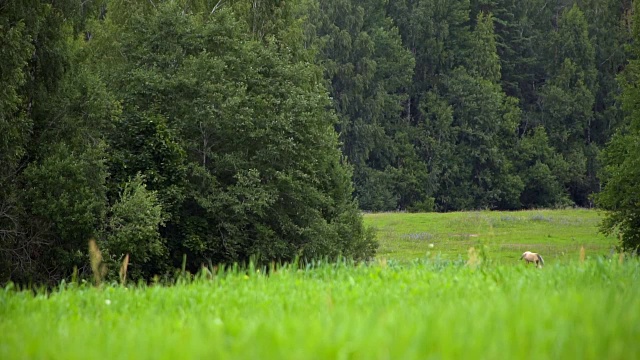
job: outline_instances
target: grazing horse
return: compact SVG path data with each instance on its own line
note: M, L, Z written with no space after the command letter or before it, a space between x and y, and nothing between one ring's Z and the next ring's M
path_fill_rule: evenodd
M535 263L536 265L541 267L544 265L544 261L541 255L537 253L527 251L522 254L520 260L524 259L528 265L530 263Z

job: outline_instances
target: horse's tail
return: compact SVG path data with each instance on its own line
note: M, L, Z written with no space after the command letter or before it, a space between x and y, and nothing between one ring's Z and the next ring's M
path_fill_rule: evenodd
M544 265L544 261L543 257L539 254L538 253L538 257L540 261L541 265Z

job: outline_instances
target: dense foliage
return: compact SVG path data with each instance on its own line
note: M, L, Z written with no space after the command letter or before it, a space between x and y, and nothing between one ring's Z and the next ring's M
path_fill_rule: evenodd
M604 165L602 174L604 189L597 197L599 206L609 211L601 227L605 233L614 233L620 236L622 241L622 247L626 250L636 252L640 251L640 88L640 2L634 3L633 43L631 50L633 57L619 78L619 82L622 88L622 106L625 116L625 122L608 145L602 156Z
M626 61L625 44L630 42L629 28L631 1L455 0L414 0L384 1L321 0L311 13L309 41L318 45L318 60L323 64L336 110L342 120L338 126L345 154L355 166L355 189L362 208L368 210L424 210L511 209L564 206L592 206L591 194L600 190L598 155L623 118L615 97L620 88L614 79Z
M632 0L342 0L256 1L180 0L134 1L114 0L2 0L0 14L0 280L55 281L87 267L86 240L95 237L107 262L117 263L130 252L132 274L146 278L181 265L184 254L191 269L210 263L245 261L252 257L265 262L344 255L361 260L374 255L376 244L363 226L360 210L446 211L472 209L517 209L573 205L591 206L591 195L601 189L600 172L612 189L617 181L600 165L603 158L610 171L620 157L622 144L638 138L617 100L624 88L629 115L632 104L633 62L621 83L615 80L634 52L625 50L632 40ZM602 148L622 125L631 132L622 133L603 157Z
M364 228L360 211L352 195L351 170L341 153L334 127L336 122L322 78L321 68L313 63L313 54L303 46L302 28L293 15L296 8L279 1L263 1L258 9L242 2L221 5L204 1L127 2L68 2L32 1L31 5L16 0L2 7L3 47L2 57L3 74L9 74L2 96L2 156L0 277L20 281L55 281L87 266L87 240L94 236L112 272L126 254L130 254L129 274L135 279L164 273L181 265L185 253L188 269L195 270L202 264L254 261L263 262L345 256L359 260L373 256L375 249L372 233ZM80 33L69 24L83 25Z

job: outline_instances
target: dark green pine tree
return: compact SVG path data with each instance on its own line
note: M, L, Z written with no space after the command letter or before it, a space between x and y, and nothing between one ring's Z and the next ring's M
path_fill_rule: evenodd
M554 208L568 206L572 203L562 181L558 175L565 173L568 165L562 156L550 144L546 130L541 125L530 130L519 139L517 145L513 150L515 157L514 163L517 172L524 184L524 188L520 196L521 205L525 208Z
M432 92L428 97L431 101L424 108L427 118L437 120L426 123L425 132L430 134L431 142L437 144L443 134L448 143L444 151L434 146L432 153L440 153L436 160L440 165L440 187L437 193L436 202L442 210L490 208L520 208L519 198L523 185L520 179L515 173L507 151L516 144L516 129L520 119L520 112L517 106L517 100L506 96L500 86L500 66L493 29L493 16L479 13L477 19L476 26L469 36L468 54L465 59L465 66L458 67L447 76L442 91L442 96ZM437 125L446 127L438 129Z
M310 41L317 47L318 61L323 65L336 112L340 119L337 129L340 134L343 152L354 167L354 178L356 193L362 208L368 210L389 210L408 207L424 200L429 194L421 185L426 175L426 169L417 161L412 143L410 123L402 116L403 106L407 101L413 65L412 55L401 45L400 36L385 12L385 1L375 0L368 1L333 0L314 3L310 8L309 27Z
M584 206L588 205L588 195L597 189L597 183L588 173L589 164L594 161L598 151L590 142L590 130L594 115L595 94L597 86L597 71L595 65L595 52L588 35L588 26L581 10L575 5L569 9L564 11L558 21L557 31L552 32L550 36L550 46L547 52L549 57L548 70L550 77L540 91L541 121L548 133L550 141L567 162L568 166L565 172L558 175L569 190L571 198L577 205Z
M557 62L558 50L563 53L565 45L575 42L565 29L560 31L559 27L568 28L561 16L571 8L572 2L562 1L551 3L541 0L516 1L512 0L473 0L472 5L473 11L491 10L496 18L496 33L503 74L502 84L507 93L518 97L523 111L522 121L519 128L521 139L515 152L520 152L517 162L518 171L526 185L522 198L523 206L560 206L570 203L563 189L570 186L576 194L575 185L567 183L577 178L583 189L583 196L598 189L598 181L595 175L598 166L595 158L598 152L597 143L606 138L600 119L611 125L617 121L616 109L611 100L605 100L606 96L600 84L604 84L607 93L611 93L611 76L605 76L602 71L598 71L598 83L594 88L601 93L596 97L595 112L588 128L584 129L585 145L579 141L573 142L561 149L562 145L558 138L564 130L556 128L549 129L549 136L543 137L540 133L541 126L551 127L553 122L540 108L547 94L548 105L561 97L552 77L558 76L562 64ZM587 17L589 25L589 39L608 43L602 45L602 57L596 60L600 67L608 68L619 61L617 55L623 47L614 45L619 38L620 10L614 8L623 6L617 1L616 5L603 2L582 1L582 6L591 17ZM570 161L577 161L585 169L585 174L571 170ZM613 32L614 38L597 35L602 31ZM556 110L574 111L557 102ZM588 40L582 33L580 42L588 45ZM567 148L577 148L581 150L567 154ZM596 22L603 26L602 30L595 29ZM548 93L539 91L546 86L546 90L555 90ZM581 160L577 153L585 153ZM558 155L549 156L549 151ZM541 171L532 171L532 166ZM540 175L547 179L542 182Z
M409 100L405 108L405 115L414 125L418 125L424 117L420 109L427 93L439 87L450 71L462 64L466 52L469 33L469 18L470 4L469 0L401 0L387 2L387 12L397 25L401 36L403 45L412 53L415 59L415 67L411 84Z
M387 12L397 25L404 45L415 57L415 65L409 93L409 98L405 106L403 115L415 130L411 139L419 158L419 165L426 167L426 175L421 178L419 184L427 196L417 204L416 208L426 210L435 208L434 198L444 184L449 180L443 173L454 153L455 143L455 135L452 130L453 109L448 102L446 84L449 74L457 67L464 64L469 42L469 14L470 4L468 0L445 1L441 0L402 0L387 3ZM442 198L438 207L442 210L450 208L442 205Z
M631 41L630 37L631 33L624 24L630 19L631 0L616 1L612 0L599 1L583 0L581 3L588 25L590 39L595 51L595 65L597 69L597 82L595 92L594 115L587 130L587 147L586 151L587 161L587 187L591 193L596 193L601 187L598 175L601 166L598 157L599 152L611 138L612 134L623 122L623 114L618 99L621 89L616 77L625 66L628 56L625 50Z
M471 17L475 18L478 12L492 13L494 18L497 51L500 59L502 76L501 80L502 86L506 94L518 98L526 119L527 112L536 106L537 97L536 88L543 83L545 75L543 47L546 43L547 35L552 28L552 21L553 7L545 0L471 0ZM522 129L525 133L529 128L525 122Z
M594 117L591 122L588 131L588 141L602 147L610 138L612 134L622 121L622 113L616 103L620 90L620 86L616 79L617 74L624 68L627 58L625 47L631 41L630 32L625 26L631 6L632 0L580 0L580 5L588 25L589 36L595 52L595 64L597 71L597 84L595 92Z

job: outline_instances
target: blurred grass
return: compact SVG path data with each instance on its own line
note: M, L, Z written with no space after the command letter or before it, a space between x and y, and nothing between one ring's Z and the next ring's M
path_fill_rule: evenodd
M64 283L54 291L18 291L10 285L0 291L0 359L312 359L603 359L640 359L640 262L634 258L621 262L619 255L610 252L616 240L598 234L599 213L587 210L546 210L514 212L479 212L436 214L366 214L365 223L377 227L381 246L377 259L370 264L323 264L300 269L289 265L265 275L265 269L227 270L212 277L178 281L175 286L136 285L129 288L113 284L95 288L88 284ZM517 261L524 249L543 253L547 266L540 270ZM586 248L587 261L578 261L581 246ZM466 265L468 256L476 258L476 266ZM468 254L471 246L479 250L476 254Z
M524 251L541 252L546 262L565 262L579 257L580 248L584 246L587 256L593 257L611 254L617 240L598 233L598 226L603 215L594 210L580 209L568 209L566 210L539 210L508 212L493 211L438 213L378 213L364 214L365 224L377 228L377 238L380 244L377 257L400 261L405 261L437 255L445 259L458 259L465 256L469 247L485 246L491 260L504 264L518 264L517 260Z
M170 287L152 286L122 287L114 285L97 288L67 284L52 293L13 290L9 286L0 292L0 359L6 359L337 359L635 359L640 358L640 264L636 259L619 264L617 259L599 259L550 265L543 269L485 264L474 270L460 262L424 260L407 263L383 262L356 266L352 264L326 265L304 270L280 269L268 276L255 272L232 271L207 280L202 279Z

